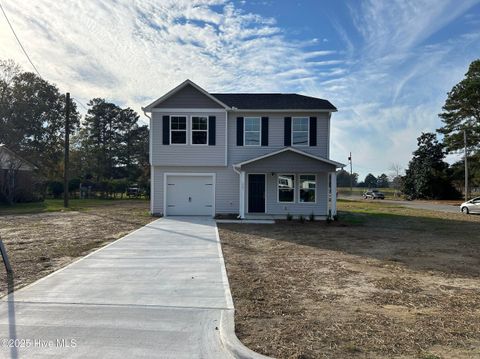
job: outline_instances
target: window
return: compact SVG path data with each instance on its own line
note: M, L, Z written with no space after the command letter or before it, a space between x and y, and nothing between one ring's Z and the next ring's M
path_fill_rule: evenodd
M261 132L261 121L259 117L245 117L244 122L244 146L260 146Z
M298 117L292 119L292 145L297 146L309 146L309 118L305 117Z
M204 116L193 116L191 121L192 131L192 139L191 143L194 145L204 145L208 144L208 117Z
M316 199L316 175L299 175L299 203L315 203Z
M295 189L294 182L294 175L278 175L278 201L281 202L294 202L294 187Z
M170 144L187 144L187 118L184 116L170 116Z

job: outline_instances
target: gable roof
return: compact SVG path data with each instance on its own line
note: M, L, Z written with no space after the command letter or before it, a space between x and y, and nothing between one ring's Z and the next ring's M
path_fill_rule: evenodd
M168 98L172 96L185 87L189 85L193 87L200 92L215 102L219 104L222 108L228 109L229 106L222 102L200 87L190 80L188 79L164 95L147 106L142 108L143 111L151 111L155 107Z
M213 96L234 109L263 110L318 110L337 111L336 107L327 100L291 93L212 93Z
M270 157L280 154L284 152L289 151L323 162L332 165L337 167L335 168L342 168L346 165L335 161L334 161L318 156L299 150L295 148L289 147L285 147L285 148L263 155L238 163L233 165L234 167L239 168L247 164Z
M151 112L153 108L173 96L182 89L189 85L193 87L204 95L217 103L226 110L292 110L298 111L305 110L309 111L314 110L332 112L337 111L336 107L327 100L313 97L290 93L209 93L188 79L164 95L147 106L142 108L143 111Z
M11 150L4 144L0 144L0 169L9 169L10 167L9 162L11 159L15 159L15 161L18 161L15 166L20 170L32 171L37 169L37 167L29 161L26 160ZM2 156L2 151L8 155L6 157Z

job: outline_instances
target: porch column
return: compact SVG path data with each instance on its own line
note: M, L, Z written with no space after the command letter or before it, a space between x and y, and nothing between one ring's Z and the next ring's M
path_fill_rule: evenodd
M330 173L331 177L331 210L332 216L336 215L337 213L337 177L336 172L332 172Z
M245 219L245 180L246 174L245 176L245 171L240 171L240 189L239 194L240 192L239 203L239 215L241 219Z

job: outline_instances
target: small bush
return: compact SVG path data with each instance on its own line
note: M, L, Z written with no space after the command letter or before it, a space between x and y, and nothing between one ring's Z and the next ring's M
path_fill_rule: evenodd
M299 218L300 223L304 223L306 219L305 218L303 215L300 215Z
M338 221L339 217L338 218L338 214L336 214L333 216L333 220L336 221Z
M287 221L292 221L293 217L290 213L287 213L286 217Z
M315 219L315 216L313 212L309 215L309 219L312 223Z
M333 221L332 214L331 215L331 210L329 210L326 220L326 223L329 224Z

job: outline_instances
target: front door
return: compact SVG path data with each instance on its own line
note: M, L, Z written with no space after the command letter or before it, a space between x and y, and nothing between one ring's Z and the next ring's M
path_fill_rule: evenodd
M265 213L265 175L261 174L248 174L248 213Z

